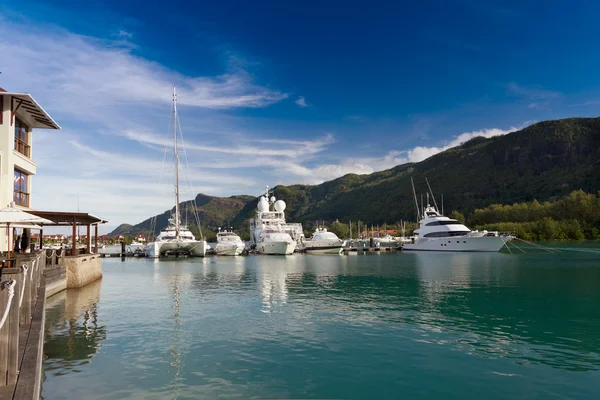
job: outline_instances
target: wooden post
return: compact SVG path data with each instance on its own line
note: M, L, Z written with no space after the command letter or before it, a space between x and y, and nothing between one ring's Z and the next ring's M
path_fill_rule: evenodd
M90 234L91 230L91 226L89 223L87 226L86 246L87 254L90 254L91 252L91 240L90 242L91 236Z
M43 229L41 229L39 233L39 243L40 251L43 247Z
M72 232L72 250L71 255L73 256L77 255L76 238L77 233L76 224L75 220L73 221Z
M98 253L98 224L95 224L95 232L94 249L94 253Z

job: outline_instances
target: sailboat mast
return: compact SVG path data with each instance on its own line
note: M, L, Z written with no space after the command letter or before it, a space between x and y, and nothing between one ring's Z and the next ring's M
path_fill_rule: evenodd
M179 195L179 160L177 142L177 110L176 106L177 100L176 88L174 86L173 91L173 105L174 121L173 130L174 148L175 170L175 196L176 198L175 215L176 237L179 237L180 226Z

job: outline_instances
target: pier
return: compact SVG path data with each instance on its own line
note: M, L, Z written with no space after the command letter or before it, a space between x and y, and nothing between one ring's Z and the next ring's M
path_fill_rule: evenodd
M15 268L5 268L1 269L0 300L0 379L0 399L39 399L41 386L41 374L43 354L46 288L46 283L44 271L46 266L46 251L39 251L33 254L16 255L15 264L20 266Z
M107 221L95 216L83 213L71 213L31 211L31 214L41 214L47 219L53 221L53 226L71 226L75 234L77 226L87 226L87 239L86 248L82 249L77 248L56 250L44 249L28 253L18 253L6 263L9 267L0 268L0 400L7 399L27 400L40 398L42 364L43 358L45 307L47 298L68 288L79 288L102 278L102 268L97 246L91 247L91 228L94 227L97 235L98 225Z

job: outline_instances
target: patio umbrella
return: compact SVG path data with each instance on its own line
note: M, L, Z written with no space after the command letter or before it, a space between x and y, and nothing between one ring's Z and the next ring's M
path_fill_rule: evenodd
M10 237L10 227L29 228L40 228L38 224L53 224L52 220L45 219L26 212L21 209L14 206L14 202L8 207L0 209L0 226L7 228L7 237ZM8 247L8 259L10 259L12 247L12 240L9 240Z

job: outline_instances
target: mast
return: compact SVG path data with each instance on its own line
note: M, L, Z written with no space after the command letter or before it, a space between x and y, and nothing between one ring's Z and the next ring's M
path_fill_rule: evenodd
M415 190L413 178L411 176L411 184L412 186L414 199L417 213L417 222L419 222L421 218L421 215L418 202L417 199L416 191Z
M439 212L439 209L434 195L430 185L427 178L425 178L426 182L430 192L433 199L434 205L437 211Z
M174 86L173 91L173 109L174 119L173 132L174 148L175 170L175 195L176 199L175 214L176 238L178 238L180 233L179 208L179 162L177 142L177 110L176 106L177 100L176 88Z

